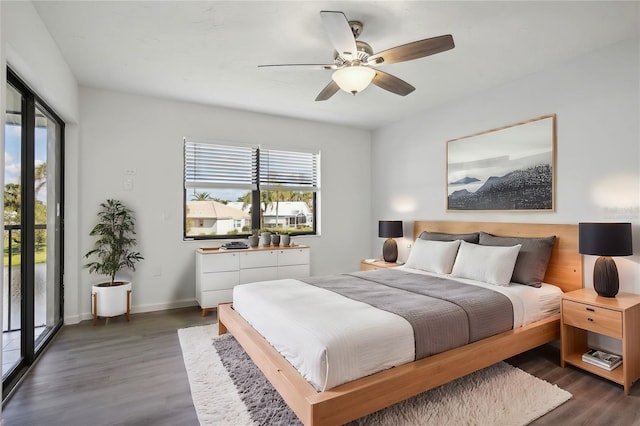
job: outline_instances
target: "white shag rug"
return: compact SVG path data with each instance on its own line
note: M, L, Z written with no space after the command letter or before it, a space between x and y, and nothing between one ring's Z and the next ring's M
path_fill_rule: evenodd
M479 371L357 420L355 424L368 425L410 426L423 425L526 425L564 403L572 397L570 393L508 364L502 362ZM201 425L256 425L238 393L235 386L213 345L213 341L217 338L217 324L177 330L189 379L193 402Z

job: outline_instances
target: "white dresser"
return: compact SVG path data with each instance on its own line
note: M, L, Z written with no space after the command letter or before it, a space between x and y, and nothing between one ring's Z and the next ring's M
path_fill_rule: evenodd
M196 251L196 299L205 316L208 309L216 308L219 303L232 302L232 290L235 285L245 283L286 278L297 278L308 277L310 273L310 248L306 246L294 246L290 247L262 247L239 250L221 250L217 248L201 248Z

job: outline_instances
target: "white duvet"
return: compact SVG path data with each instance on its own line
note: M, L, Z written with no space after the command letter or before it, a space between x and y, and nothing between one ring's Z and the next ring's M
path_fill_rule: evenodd
M243 317L320 392L348 382L389 368L413 361L415 357L413 331L411 325L400 316L342 296L336 293L292 279L283 279L234 286L233 297L233 308ZM561 289L544 283L542 289L514 284L508 287L500 287L468 280L456 280L485 287L506 295L512 302L514 309L514 328L559 312ZM402 269L409 272L426 273L408 268Z

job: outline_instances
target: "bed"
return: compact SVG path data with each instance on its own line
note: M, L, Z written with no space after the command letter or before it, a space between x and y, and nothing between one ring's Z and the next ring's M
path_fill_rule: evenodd
M219 333L231 332L304 424L342 424L393 404L497 362L559 338L559 315L553 315L463 346L394 367L320 391L317 384L310 383L257 331L229 304L219 305ZM414 223L414 236L418 237L423 231L460 234L482 231L498 236L523 237L535 237L556 236L543 282L555 284L565 292L582 287L581 261L577 248L577 225L513 224L481 222L435 222L419 221Z

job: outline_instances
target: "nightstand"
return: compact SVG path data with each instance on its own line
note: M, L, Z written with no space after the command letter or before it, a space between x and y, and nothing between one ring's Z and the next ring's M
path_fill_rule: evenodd
M397 267L401 265L394 262L386 262L380 259L379 260L371 261L361 260L360 267L361 271L381 269Z
M584 288L579 290L566 293L562 296L561 311L561 367L565 367L566 363L570 364L617 383L623 385L625 394L629 394L631 386L640 376L640 296L629 293L618 293L615 298L607 298L599 296L593 289ZM611 371L606 370L582 361L582 354L588 351L587 337L589 331L618 339L622 342L622 365Z

